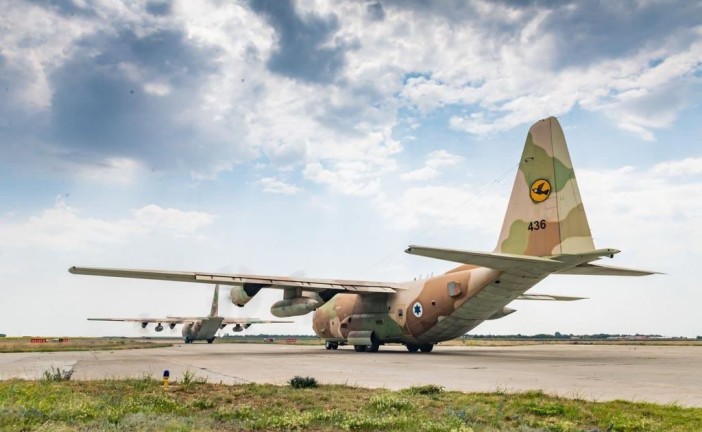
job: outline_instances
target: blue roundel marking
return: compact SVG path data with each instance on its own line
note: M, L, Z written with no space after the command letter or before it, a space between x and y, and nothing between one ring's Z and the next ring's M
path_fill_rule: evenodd
M420 302L415 302L415 303L412 308L412 311L415 316L419 318L420 317L422 316L423 312L423 308Z

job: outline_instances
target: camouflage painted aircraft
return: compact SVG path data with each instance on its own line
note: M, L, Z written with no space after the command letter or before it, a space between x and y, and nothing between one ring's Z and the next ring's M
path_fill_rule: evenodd
M149 323L157 323L155 331L160 332L164 329L163 324L167 324L170 329L174 329L177 324L183 324L182 333L185 343L191 343L197 340L206 340L209 344L214 341L216 332L231 324L235 326L231 329L235 332L240 332L248 328L253 324L274 323L290 323L294 321L264 320L256 318L227 318L218 316L219 292L219 285L215 285L213 299L210 314L206 317L177 317L155 318L88 318L88 320L95 321L103 321L136 322L140 323L142 328L146 328Z
M341 344L353 345L356 351L376 352L385 343L402 343L411 352L430 352L436 343L460 337L484 321L505 317L516 310L506 307L515 300L577 300L581 298L525 293L550 274L640 276L653 274L653 272L593 264L597 260L620 253L615 249L595 249L563 132L556 118L551 117L537 122L529 130L497 246L493 252L479 252L411 245L406 249L408 253L462 264L444 274L426 279L400 283L317 279L253 275L73 267L68 271L77 274L233 285L230 296L233 303L242 307L264 288L283 289L283 299L272 305L271 312L278 317L304 315L314 310L313 325L314 332L325 340L327 349L335 349Z

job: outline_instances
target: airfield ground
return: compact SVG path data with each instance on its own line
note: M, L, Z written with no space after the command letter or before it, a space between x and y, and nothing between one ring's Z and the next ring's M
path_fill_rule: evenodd
M402 346L385 346L377 353L356 353L349 346L329 351L317 345L271 344L177 344L171 347L135 350L7 353L0 355L0 379L25 378L40 378L46 369L55 368L73 371L73 380L87 380L111 378L160 378L164 370L169 370L173 379L178 380L189 373L213 383L235 384L252 383L284 384L295 375L313 377L324 384L344 384L396 390L418 385L434 384L449 390L469 392L513 392L541 390L548 394L578 399L602 401L619 399L698 407L702 407L702 346L604 345L558 345L552 344L520 346L437 346L432 354L408 353Z

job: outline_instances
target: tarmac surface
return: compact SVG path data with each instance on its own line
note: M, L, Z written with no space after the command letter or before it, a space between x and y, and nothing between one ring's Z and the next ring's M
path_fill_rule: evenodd
M414 385L435 384L450 390L478 392L541 390L547 393L566 397L600 401L618 399L702 407L702 346L558 345L539 345L500 347L474 347L436 346L431 354L409 353L401 346L383 346L378 353L355 353L352 347L341 347L337 350L325 350L323 346L224 343L211 345L197 343L163 348L104 351L0 354L0 379L21 378L32 379L41 377L44 371L54 367L73 370L73 379L95 379L152 376L159 380L164 370L170 370L171 380L180 380L186 370L211 382L236 384L249 382L283 384L295 375L315 377L319 382L398 389Z

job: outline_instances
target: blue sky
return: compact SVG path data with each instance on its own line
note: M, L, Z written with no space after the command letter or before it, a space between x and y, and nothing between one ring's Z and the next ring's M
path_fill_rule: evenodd
M0 304L0 333L73 335L142 334L127 325L88 323L86 317L206 314L211 294L207 286L72 276L65 270L72 265L214 271L398 281L448 270L453 264L403 254L408 243L491 251L494 247L528 126L543 117L557 115L566 133L596 245L624 251L611 264L659 270L667 275L630 279L553 276L532 291L591 297L572 304L517 303L518 313L475 329L477 333L654 333L691 336L702 334L698 264L702 258L702 82L702 5L698 2L508 2L469 1L419 2L158 1L130 3L76 0L60 2L0 1L0 272L4 299ZM260 295L242 310L222 301L221 311L233 316L270 316L268 308L281 294L275 291ZM310 317L301 317L294 325L252 328L248 331L310 333Z

